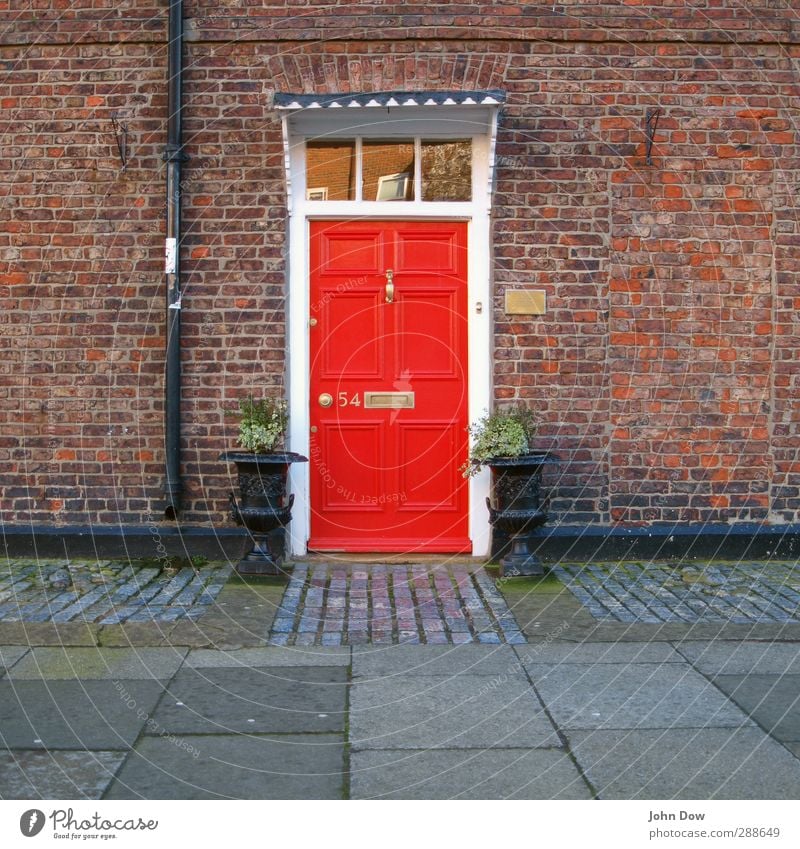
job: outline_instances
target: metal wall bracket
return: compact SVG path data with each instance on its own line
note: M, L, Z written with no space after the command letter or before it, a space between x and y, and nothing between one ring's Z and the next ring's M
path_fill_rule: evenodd
M123 171L126 168L129 155L128 130L127 125L121 122L116 114L112 114L110 118L115 137L118 153L122 166Z
M648 110L646 114L646 125L645 129L646 137L646 163L648 166L652 165L652 150L661 112L660 107L652 110Z
M162 155L162 160L167 163L173 162L184 163L189 161L190 157L183 149L181 145L173 144L168 143L165 147L164 151Z

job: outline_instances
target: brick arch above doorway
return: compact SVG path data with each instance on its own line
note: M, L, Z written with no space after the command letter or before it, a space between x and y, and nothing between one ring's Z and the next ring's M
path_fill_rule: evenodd
M405 47L389 44L380 55L344 55L337 53L323 54L302 53L282 54L270 57L267 64L277 91L292 91L323 95L341 92L360 92L402 90L409 91L427 90L458 91L500 89L504 87L511 54L508 44L497 43L493 55L467 53L446 47L440 51L417 50L414 56L401 55Z

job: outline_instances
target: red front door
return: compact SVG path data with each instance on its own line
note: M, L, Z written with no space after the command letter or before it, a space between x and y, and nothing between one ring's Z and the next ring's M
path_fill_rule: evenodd
M311 550L469 552L467 485L460 472L467 450L467 232L465 223L372 221L368 222L312 222L310 234L310 298Z

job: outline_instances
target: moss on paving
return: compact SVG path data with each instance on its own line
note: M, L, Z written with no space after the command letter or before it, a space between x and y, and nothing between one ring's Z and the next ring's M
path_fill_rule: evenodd
M550 593L562 591L565 587L559 578L549 573L539 577L531 577L501 578L496 581L496 587L501 593L515 595L533 592L545 592Z
M202 555L194 555L190 557L175 555L167 555L159 557L147 557L135 559L130 561L130 565L141 568L156 568L169 571L169 570L178 571L183 568L188 568L199 569L208 565L212 565L208 558Z
M290 575L282 576L243 576L233 571L225 585L227 587L236 586L259 587L285 589L289 580Z

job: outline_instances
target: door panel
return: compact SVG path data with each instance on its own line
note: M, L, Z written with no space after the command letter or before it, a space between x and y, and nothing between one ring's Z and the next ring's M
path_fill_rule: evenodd
M459 472L467 451L467 281L467 224L448 222L312 222L310 238L310 338L311 550L468 551L467 484ZM387 303L387 283L390 270L395 291L392 301Z
M372 273L376 274L383 270L380 266L382 257L382 233L378 230L366 228L359 233L331 232L327 234L321 246L323 251L324 263L320 270L321 276L328 277L342 272L359 274Z
M400 443L405 461L399 469L400 490L407 496L399 505L400 512L419 510L457 511L457 491L453 490L451 469L438 464L439 456L452 455L456 447L457 439L454 426L448 420L415 424L400 424Z
M395 340L401 374L407 371L414 374L415 379L450 377L455 379L459 376L461 365L457 360L459 324L457 292L423 291L404 292L397 304L397 320L398 332Z
M383 292L338 292L334 289L322 290L320 302L325 302L321 312L322 319L319 323L321 334L325 335L326 343L322 348L321 376L328 380L337 380L343 375L353 378L382 378L386 364L385 356L386 334L384 328L384 312L380 309ZM353 340L359 340L353 345Z
M382 421L346 424L331 422L323 426L322 438L325 446L325 455L328 460L324 483L322 509L351 509L359 511L372 508L377 502L376 498L385 486L384 474L381 468L380 459L383 449Z
M418 228L410 229L402 228L397 231L397 271L421 271L425 272L436 271L457 276L459 247L456 233L443 233L426 225L422 225Z

